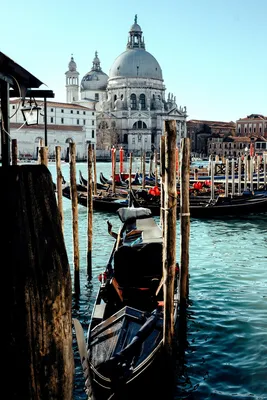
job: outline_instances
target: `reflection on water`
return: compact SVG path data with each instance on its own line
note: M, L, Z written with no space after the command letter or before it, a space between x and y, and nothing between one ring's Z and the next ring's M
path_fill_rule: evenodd
M192 219L190 230L190 282L189 305L187 313L187 344L185 349L184 358L177 369L177 373L175 399L201 400L206 399L248 399L267 400L267 394L267 213L260 215L254 215L237 219L233 218L225 218L213 220L204 220ZM81 283L81 295L78 304L73 303L73 313L81 322L86 332L98 284L97 275L104 270L114 240L108 235L106 222L109 218L115 231L120 225L115 214L95 212L93 219L93 280L88 283L86 277L87 209L79 205L79 236ZM64 198L64 225L65 239L71 270L73 269L71 202ZM74 400L86 399L83 388L84 383L74 335L75 377ZM97 163L97 173L103 172L105 176L110 176L111 168L109 163ZM77 163L77 178L79 169L87 176L87 165ZM180 224L177 220L177 259L179 260L179 242ZM68 181L69 167L66 163L62 168L64 177ZM55 181L55 167L51 165L50 170Z

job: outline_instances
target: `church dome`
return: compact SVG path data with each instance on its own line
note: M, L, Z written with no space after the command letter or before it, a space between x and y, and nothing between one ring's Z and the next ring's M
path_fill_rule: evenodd
M91 70L84 76L81 82L81 91L92 90L105 90L107 86L108 75L103 72L100 66L100 60L99 60L97 52L95 52L95 57L93 61L93 66Z
M137 14L135 17L134 23L130 28L128 41L126 51L117 57L110 70L109 75L109 80L119 77L134 78L138 77L143 78L148 78L155 79L163 81L162 72L161 68L155 57L145 50L145 45L144 40L142 36L142 32L141 28L137 23Z
M117 57L110 70L109 79L120 77L132 77L149 78L154 79L163 80L161 67L155 58L150 53L143 49L128 49Z

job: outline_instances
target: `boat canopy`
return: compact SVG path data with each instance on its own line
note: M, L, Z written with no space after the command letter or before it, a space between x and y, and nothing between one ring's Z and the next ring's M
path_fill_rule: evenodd
M152 213L150 209L141 207L137 208L133 207L122 207L117 210L117 212L120 218L121 222L125 223L126 222L133 219L139 219L151 217Z

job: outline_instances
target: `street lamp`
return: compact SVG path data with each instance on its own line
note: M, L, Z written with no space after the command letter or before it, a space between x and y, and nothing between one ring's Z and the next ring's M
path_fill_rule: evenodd
M38 124L39 120L39 112L41 109L41 107L39 106L34 98L30 98L25 105L25 98L24 98L22 106L21 111L23 115L24 121L25 121L27 125L34 125Z

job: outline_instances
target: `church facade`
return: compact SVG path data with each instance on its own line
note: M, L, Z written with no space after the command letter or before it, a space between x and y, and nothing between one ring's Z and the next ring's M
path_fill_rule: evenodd
M155 150L159 151L160 143L160 138L163 133L165 120L176 120L177 126L177 145L179 146L181 138L186 137L186 122L187 114L186 107L177 107L176 97L170 93L165 97L165 87L161 68L155 57L146 50L143 34L140 26L137 22L137 16L135 16L134 24L130 28L126 50L117 57L111 67L108 75L102 71L99 58L96 51L92 68L82 79L79 86L79 75L73 56L69 64L69 69L66 73L66 102L75 103L96 110L96 132L98 149L107 150L114 146L123 147L126 152L131 152L135 155L139 155L145 152L149 154Z

